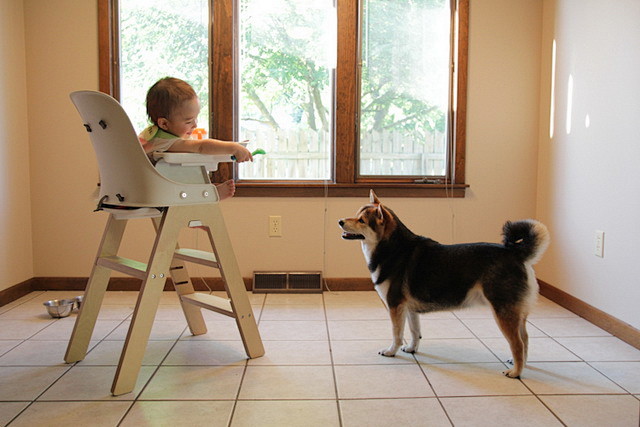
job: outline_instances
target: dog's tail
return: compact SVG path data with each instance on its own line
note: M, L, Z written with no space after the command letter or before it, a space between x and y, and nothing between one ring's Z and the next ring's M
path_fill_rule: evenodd
M523 261L532 265L538 262L546 250L550 242L550 236L547 227L539 221L533 220L523 220L514 222L509 221L504 224L503 229L503 242L504 246L514 251L520 255Z

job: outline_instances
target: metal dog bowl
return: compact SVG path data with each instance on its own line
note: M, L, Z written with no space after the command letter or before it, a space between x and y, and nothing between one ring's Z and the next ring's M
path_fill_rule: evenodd
M75 301L76 307L79 311L83 302L83 296L78 296L74 298L74 303Z
M63 299L61 300L52 300L44 302L43 304L47 309L50 316L54 318L61 318L66 317L70 315L73 309L75 303L75 299Z

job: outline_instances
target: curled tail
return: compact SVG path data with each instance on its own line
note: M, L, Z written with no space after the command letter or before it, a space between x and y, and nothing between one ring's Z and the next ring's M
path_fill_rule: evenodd
M543 224L535 220L522 220L514 222L509 221L504 224L503 229L503 242L504 246L516 252L522 257L523 261L532 265L538 262L548 247L550 240L550 236L547 227Z

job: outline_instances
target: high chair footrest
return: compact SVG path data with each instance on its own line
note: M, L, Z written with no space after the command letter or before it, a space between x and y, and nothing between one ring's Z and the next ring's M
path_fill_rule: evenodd
M128 275L143 280L146 278L147 264L137 261L117 256L109 256L107 257L102 257L98 258L97 263L99 265Z
M181 295L181 300L186 303L188 303L232 317L236 317L233 311L230 300L212 295L201 293L192 293L192 294Z
M180 248L175 251L175 257L179 259L184 261L203 265L215 268L220 268L219 264L216 259L214 254L210 252L193 249Z

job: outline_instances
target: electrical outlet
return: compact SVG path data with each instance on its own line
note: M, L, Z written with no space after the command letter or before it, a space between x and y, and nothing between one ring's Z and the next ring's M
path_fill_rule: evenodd
M269 216L269 236L272 237L281 237L282 235L282 220L281 216Z
M597 256L603 258L604 256L604 231L598 230L597 229L595 233L595 237L594 254Z

